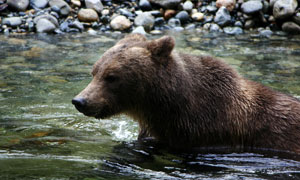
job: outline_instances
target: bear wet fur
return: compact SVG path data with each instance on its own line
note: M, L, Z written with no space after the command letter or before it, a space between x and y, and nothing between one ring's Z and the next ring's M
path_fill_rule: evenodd
M173 37L165 36L155 40L147 40L143 35L132 34L127 36L107 51L103 55L95 64L92 71L93 79L89 85L80 93L72 101L78 110L88 116L99 118L106 118L116 114L125 113L138 122L140 127L139 138L154 137L157 141L165 143L173 148L184 149L195 147L228 146L243 148L249 147L285 150L300 153L300 101L293 97L273 90L258 83L243 78L233 69L222 61L213 57L205 56L196 56L177 52L173 50L175 43Z

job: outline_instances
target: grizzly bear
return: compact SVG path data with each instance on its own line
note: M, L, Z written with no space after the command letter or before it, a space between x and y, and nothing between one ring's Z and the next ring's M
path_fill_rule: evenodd
M207 56L196 56L177 52L173 50L175 43L172 37L166 36L153 40L148 40L141 34L131 34L121 40L114 46L105 52L101 58L94 65L92 71L93 78L89 85L71 101L76 108L85 115L97 118L105 118L122 113L126 114L138 122L140 128L139 139L147 137L153 137L158 141L176 149L186 149L196 147L221 147L225 146L243 148L269 148L300 153L300 101L293 97L273 90L258 83L246 79L242 77L228 65L216 58Z

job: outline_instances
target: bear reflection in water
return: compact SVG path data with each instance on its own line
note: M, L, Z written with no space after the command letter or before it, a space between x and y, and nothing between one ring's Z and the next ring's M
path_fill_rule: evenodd
M89 85L71 101L79 111L88 116L99 118L105 118L122 113L126 114L138 122L140 128L139 139L154 137L156 141L175 149L186 149L195 147L220 146L226 146L244 148L269 148L300 153L300 101L293 97L273 90L258 83L243 78L233 69L221 60L207 56L197 56L176 52L174 48L175 44L173 37L165 36L155 40L147 40L143 35L131 34L122 39L114 46L105 52L101 58L94 64L92 72L93 78Z

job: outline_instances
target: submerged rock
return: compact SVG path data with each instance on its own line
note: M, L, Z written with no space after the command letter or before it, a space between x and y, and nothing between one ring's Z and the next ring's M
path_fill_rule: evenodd
M139 26L133 30L132 33L136 33L143 34L143 35L147 34L145 31L143 26Z
M239 27L226 27L223 29L226 34L232 35L236 35L243 34L243 29Z

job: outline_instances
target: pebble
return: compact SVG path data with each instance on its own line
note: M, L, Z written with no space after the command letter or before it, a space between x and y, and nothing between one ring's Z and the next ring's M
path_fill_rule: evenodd
M236 0L217 0L216 3L216 7L219 8L223 6L227 8L227 10L231 12L235 8L236 4Z
M85 0L85 4L87 9L94 9L96 12L101 13L101 12L103 9L103 5L101 1L99 0Z
M243 3L241 6L242 13L243 11L246 14L253 14L258 12L262 10L263 9L263 5L260 1L254 0L250 1L248 1Z
M222 27L227 26L229 23L230 25L231 19L231 17L228 10L223 6L217 11L215 18L214 17L214 21L215 23Z
M79 29L77 30L83 31L84 29L84 27L82 23L76 20L76 21L73 22L69 24L69 27Z
M226 27L223 29L226 34L233 35L238 35L243 34L243 29L239 27Z
M299 25L300 25L300 13L299 12L297 13L293 16L293 21Z
M81 1L79 0L71 0L71 2L74 6L79 7L81 7Z
M282 29L283 31L289 33L296 34L300 34L300 26L293 22L289 21L284 23L283 22Z
M168 25L174 28L175 27L181 26L181 21L180 20L175 18L172 18L168 20Z
M157 17L159 18L155 18L154 25L154 26L158 26L157 27L161 26L165 24L164 18L162 17Z
M125 30L131 27L131 23L130 20L128 20L125 16L121 15L120 15L116 17L110 22L111 29L112 28L114 30Z
M175 18L179 19L182 25L183 24L184 24L188 22L190 18L188 13L186 12L188 11L180 11L180 12L176 14Z
M41 9L45 8L48 4L48 0L30 0L30 5L35 9Z
M20 17L8 17L10 18L5 18L2 20L2 24L5 25L12 27L16 27L22 24L22 21Z
M176 9L181 2L181 0L149 0L150 2L157 5L162 7L166 9Z
M147 0L140 0L139 3L139 7L142 8L140 9L144 11L148 11L152 10L152 7L149 1Z
M82 22L92 22L99 21L99 17L97 13L94 9L80 9L78 13L78 19Z
M143 26L139 26L135 28L132 32L133 33L137 33L145 35L147 34Z
M59 25L58 20L53 16L49 14L44 14L39 16L38 16L33 19L33 21L36 25L37 23L40 19L46 19L56 26L57 28Z
M56 27L52 22L45 18L38 20L37 24L36 25L36 29L38 33L50 33L55 32L53 31L57 28Z
M249 29L254 27L255 23L254 20L250 19L246 21L244 27L245 29Z
M187 2L184 2L183 6L183 10L187 11L191 11L193 8L194 4L190 1L185 1Z
M141 14L140 14L134 19L134 23L136 26L140 26L145 27L143 28L147 31L150 31L153 27L155 22L155 18L150 14L152 13L146 12Z
M8 7L9 7L18 11L25 11L27 8L29 4L29 0L7 0L7 3Z
M197 22L204 20L204 14L200 12L195 12L197 13L192 14L192 16L191 16L194 21L199 21Z
M273 32L270 30L263 30L259 32L259 35L263 37L267 37L268 38L273 35Z
M127 17L132 17L135 15L126 9L119 9L119 13L122 15L126 16Z
M61 15L66 16L70 13L71 9L70 7L65 1L61 0L50 0L49 3L50 7L57 10L54 11L56 11L61 14Z
M274 5L273 8L273 16L277 19L283 19L291 16L295 13L296 7L297 9L298 4L297 0L277 0Z
M210 32L221 32L221 29L219 25L215 24L210 24L209 29Z
M171 9L167 9L164 14L164 18L167 20L173 17L176 13L176 11Z

